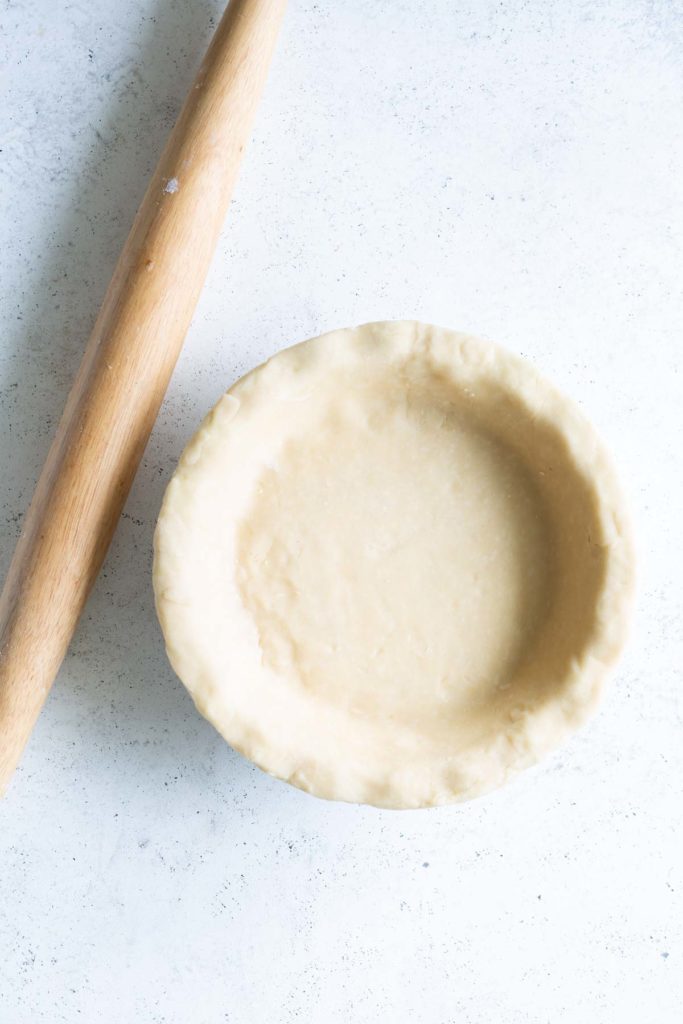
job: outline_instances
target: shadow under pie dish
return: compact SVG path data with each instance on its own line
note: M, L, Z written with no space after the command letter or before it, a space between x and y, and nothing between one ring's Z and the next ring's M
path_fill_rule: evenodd
M321 797L392 807L422 807L470 798L494 788L559 745L592 711L625 638L633 584L633 549L619 488L605 450L581 413L527 363L489 342L416 322L386 322L337 331L284 350L237 382L210 413L183 454L164 498L155 536L154 584L157 609L171 663L199 708L230 744L270 773Z

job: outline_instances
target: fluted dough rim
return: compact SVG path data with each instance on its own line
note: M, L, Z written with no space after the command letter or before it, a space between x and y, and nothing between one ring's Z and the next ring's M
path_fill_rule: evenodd
M192 695L197 706L234 748L274 775L321 797L392 807L422 807L472 798L496 787L561 744L593 711L626 637L634 584L634 557L630 527L611 461L592 427L576 407L527 362L494 344L449 330L413 322L381 322L329 333L284 350L237 382L212 410L184 451L163 502L155 534L153 579L156 605L171 664ZM411 764L398 763L374 777L372 767L346 756L343 743L332 761L307 756L300 737L288 748L287 737L260 725L258 708L237 708L214 666L196 654L197 603L183 583L198 485L205 489L205 500L211 501L211 483L201 473L218 444L232 444L238 438L241 420L268 403L298 402L329 374L356 367L370 370L412 362L423 363L476 398L477 382L495 380L497 388L513 397L530 420L549 424L562 439L567 459L591 490L600 521L605 565L600 590L595 599L591 637L557 685L557 699L523 707L495 740L481 749L434 759L421 755Z

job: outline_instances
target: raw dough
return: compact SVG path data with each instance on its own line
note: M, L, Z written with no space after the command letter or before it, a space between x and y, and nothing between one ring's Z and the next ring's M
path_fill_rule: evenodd
M379 323L327 335L284 351L237 383L215 408L186 450L167 491L156 532L154 580L158 611L171 662L201 710L230 743L268 771L320 796L394 807L418 807L467 798L493 788L561 742L594 709L605 674L622 644L632 587L632 553L618 490L606 457L592 430L574 407L524 362L489 343L418 323Z

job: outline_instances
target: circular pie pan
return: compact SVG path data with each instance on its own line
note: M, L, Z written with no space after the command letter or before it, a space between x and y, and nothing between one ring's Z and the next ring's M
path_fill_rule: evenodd
M184 452L165 497L155 536L154 582L157 608L171 662L202 712L231 744L270 773L322 797L394 807L421 807L472 797L495 787L554 748L590 715L625 636L633 579L632 547L615 477L601 443L579 411L527 363L488 342L415 322L388 322L334 332L283 351L239 381L216 405Z

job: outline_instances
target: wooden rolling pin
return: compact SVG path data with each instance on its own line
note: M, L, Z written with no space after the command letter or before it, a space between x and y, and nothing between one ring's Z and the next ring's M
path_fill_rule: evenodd
M143 200L119 260L35 492L0 600L0 794L5 790L62 661L82 609L106 553L180 351L212 257L265 80L286 0L232 0L220 23Z

